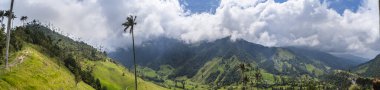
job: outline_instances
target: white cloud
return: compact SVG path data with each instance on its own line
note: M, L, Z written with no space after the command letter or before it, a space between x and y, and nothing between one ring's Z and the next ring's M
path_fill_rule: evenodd
M129 14L137 15L136 38L138 43L162 35L183 40L190 43L204 40L211 41L231 35L234 38L242 38L251 42L269 46L306 46L333 53L349 53L371 58L380 52L380 46L378 5L376 0L364 0L363 4L356 13L346 10L342 16L333 10L327 8L326 4L320 4L319 0L289 0L283 3L276 3L272 0L221 0L221 5L217 9L215 14L204 13L196 14L190 14L183 9L177 0L84 0L80 2L76 0L61 0L57 1L45 0L29 0L25 1L16 1L16 14L25 15L44 21L49 21L60 27L64 32L69 32L86 40L92 45L101 43L111 50L120 47L124 47L130 43L130 38L129 34L122 34L123 27L120 25ZM8 3L8 1L0 1L1 9L6 8L4 2Z

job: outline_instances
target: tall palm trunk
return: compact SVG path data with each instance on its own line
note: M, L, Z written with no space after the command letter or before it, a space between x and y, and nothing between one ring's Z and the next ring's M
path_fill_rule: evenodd
M133 26L131 26L132 33L131 31L132 37L133 51L133 55L134 65L134 69L135 83L135 90L137 90L137 74L136 70L137 72L136 68L137 68L135 57L135 51L134 38L133 30Z
M8 16L8 20L7 33L7 37L6 52L6 67L8 70L8 65L9 55L9 51L10 37L10 32L11 34L10 30L11 26L11 22L13 14L13 8L14 0L11 0L10 13Z

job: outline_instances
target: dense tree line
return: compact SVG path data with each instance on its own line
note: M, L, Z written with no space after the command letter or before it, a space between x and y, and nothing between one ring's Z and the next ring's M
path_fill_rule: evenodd
M46 48L49 55L54 56L61 57L61 59L66 59L63 57L68 57L69 54L74 54L90 60L95 60L93 61L100 60L104 60L106 57L105 53L98 50L91 46L86 44L87 43L75 41L69 38L67 37L69 36L64 36L55 31L51 30L45 26L41 25L41 23L35 20L33 20L33 21L26 24L26 26L22 27L17 27L14 33L25 42L34 44L39 45Z
M5 50L4 51L5 47L5 41L6 37L4 31L5 30L2 26L0 29L0 55L1 53L0 60L0 65L4 63L6 61L2 61L6 59L3 57Z
M0 55L1 53L0 60L0 65L4 63L6 61L2 61L5 60L4 53L5 55L6 41L6 36L4 32L5 28L3 27L1 27L0 30L1 30L0 33ZM12 35L9 37L14 38L10 40L10 44L9 48L10 52L15 52L21 50L23 46L22 41L21 39L14 34L10 34Z
M82 81L88 84L94 88L98 90L99 90L103 89L100 83L99 79L95 79L93 75L92 74L92 69L87 69L85 70L81 69L81 65L78 63L80 62L75 59L74 59L72 55L68 55L71 56L64 60L64 62L65 66L74 74L76 83L79 83L77 82Z

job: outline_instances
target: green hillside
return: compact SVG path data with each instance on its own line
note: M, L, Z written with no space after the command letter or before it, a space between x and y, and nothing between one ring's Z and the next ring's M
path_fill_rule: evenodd
M238 64L242 63L234 57L231 58L226 60L225 60L221 58L215 58L212 60L207 62L197 73L193 78L193 81L197 81L205 84L209 84L216 85L220 83L227 84L231 84L239 80L240 77L237 71L238 68L234 66L240 65Z
M22 27L18 27L13 30L11 42L10 65L9 69L4 69L5 66L2 62L0 72L0 89L38 89L36 90L46 89L81 90L86 90L99 89L106 90L104 89L113 90L126 90L124 89L133 90L134 88L134 75L121 65L106 56L106 53L96 49L86 43L75 41L52 30L36 22L32 22L27 25ZM138 84L139 90L150 90L153 88L156 90L165 90L167 89L153 83L145 81L139 78L138 79ZM4 40L3 36L0 40ZM2 51L4 52L4 48L2 47Z
M239 39L235 41L230 40L230 37L226 37L212 42L201 42L197 44L186 44L186 43L168 38L160 38L157 40L148 41L141 43L144 45L136 47L138 51L136 58L140 59L136 62L141 66L148 67L154 70L159 70L161 65L168 65L176 69L168 77L173 78L185 76L191 78L195 78L205 84L204 80L216 80L219 78L215 76L210 79L206 79L209 75L204 76L204 78L200 78L196 75L203 69L207 68L211 70L217 70L218 67L221 71L214 71L226 76L225 71L229 71L230 68L225 67L223 63L228 63L227 61L232 58L240 63L252 64L252 65L272 74L279 75L284 75L296 77L298 75L302 75L306 74L313 77L318 77L337 69L346 69L352 65L351 62L344 59L333 56L333 55L315 50L309 50L301 48L289 47L267 47ZM127 63L132 60L128 55L132 55L131 52L125 51L121 51L114 54L110 53L110 56L123 62L128 66L131 66ZM228 64L228 66L237 67L235 64ZM213 63L218 63L216 67L212 67ZM222 59L218 62L215 62L217 58ZM121 53L126 53L126 55L118 55ZM206 83L210 84L214 81L209 81ZM209 74L213 72L205 72Z
M300 47L267 47L240 39L233 41L228 37L209 42L201 42L193 44L188 44L183 41L162 37L152 40L143 42L141 46L136 46L137 50L136 58L138 58L137 62L140 66L138 70L144 79L148 80L169 88L180 88L193 89L193 87L197 89L221 89L226 88L239 89L245 86L266 88L270 87L275 88L286 88L290 89L295 88L302 88L305 84L309 88L336 88L340 86L331 83L326 83L327 79L322 78L329 75L335 70L344 70L358 64L345 59L337 57L328 53ZM116 59L129 67L132 59L127 55L132 55L131 51L123 51L123 49L117 49L120 50L108 55ZM185 86L173 84L174 81L181 82L185 81ZM245 65L246 71L242 72L241 65ZM313 82L320 85L309 85ZM246 81L243 79L249 79ZM310 83L305 83L306 81Z
M138 64L144 66L157 70L158 70L161 65L169 65L176 69L174 73L174 76L185 76L192 77L209 61L217 57L228 59L234 56L244 63L252 63L265 70L273 74L285 74L289 75L300 74L308 74L311 76L320 76L335 69L342 69L344 70L357 64L356 63L342 58L336 57L330 54L316 50L310 50L302 48L292 47L267 47L239 39L235 41L231 41L229 36L228 37L211 42L202 42L195 44L187 44L181 41L175 40L168 38L158 38L158 40L147 41L142 43L142 46L135 46L139 50L136 57L139 58ZM132 59L127 55L132 55L131 52L121 50L108 54L113 58L129 66ZM127 53L122 55L120 55L121 53ZM192 67L190 68L182 68L184 67Z
M353 69L354 71L355 72L362 75L369 77L375 77L379 78L380 76L380 55L377 55L375 58L365 63L360 65Z
M234 56L228 59L216 58L206 63L197 73L192 79L194 81L200 82L205 84L209 84L222 86L231 85L237 82L241 82L241 77L242 73L239 67L238 66L245 63L240 62L236 56ZM263 80L268 80L264 82L272 84L275 83L274 78L276 78L280 77L280 75L276 75L269 73L261 68L257 68L259 66L253 63L249 63L251 64L245 64L248 71L243 73L248 76L251 76L251 80L256 80L254 76L257 70L259 70ZM252 84L253 82L257 83L256 81L252 81Z
M125 89L132 90L134 89L134 75L127 70L122 65L113 63L114 62L106 61L95 61L97 62L88 61L86 62L83 62L87 64L86 65L90 66L94 66L93 69L93 75L100 80L100 83L108 88L108 89L113 90L121 90ZM138 78L138 88L142 90L149 90L153 88L156 90L166 90L166 89L160 86L153 84L155 83L147 82L145 81L140 78Z
M24 47L21 51L14 53L10 59L11 60L10 65L10 70L6 70L3 68L0 69L1 71L5 71L0 73L0 88L5 89L61 89L65 89L65 90L69 89L88 90L92 90L93 88L87 84L83 82L76 83L74 75L70 72L67 68L63 67L56 63L57 59L47 56L41 53L35 49L39 49L38 46L29 45L31 46ZM4 65L1 66L4 67Z

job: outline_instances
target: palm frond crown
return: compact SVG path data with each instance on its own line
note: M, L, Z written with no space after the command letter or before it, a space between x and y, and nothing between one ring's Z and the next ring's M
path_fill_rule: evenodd
M133 26L136 25L136 21L134 20L136 20L136 16L133 17L132 15L126 18L127 21L121 24L125 27L124 31L125 33L127 29L130 28L130 32L131 34L133 30Z

